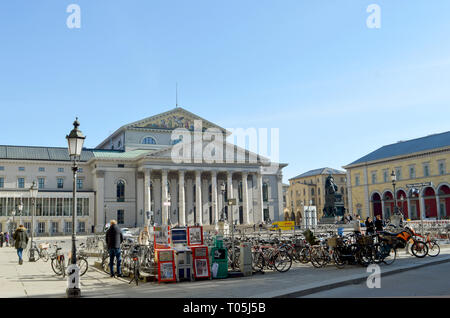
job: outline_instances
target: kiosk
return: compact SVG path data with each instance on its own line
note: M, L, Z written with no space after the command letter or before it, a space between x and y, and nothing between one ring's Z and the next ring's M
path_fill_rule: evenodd
M218 235L214 240L214 247L210 249L211 268L212 278L228 278L228 259L227 250L223 246L223 237Z
M175 252L175 260L177 277L177 281L184 280L193 280L193 273L192 250L186 246L187 242L187 227L181 228L175 228L171 229L172 245Z

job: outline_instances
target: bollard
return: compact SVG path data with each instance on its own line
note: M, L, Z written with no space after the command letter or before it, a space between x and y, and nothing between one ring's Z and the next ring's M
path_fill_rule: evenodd
M251 247L250 243L244 242L246 243L241 243L240 248L240 270L244 275L245 276L251 276L253 272L252 269L252 258Z

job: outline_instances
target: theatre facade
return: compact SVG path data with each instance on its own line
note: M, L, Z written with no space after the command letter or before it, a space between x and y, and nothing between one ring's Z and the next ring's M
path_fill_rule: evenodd
M121 227L139 227L152 222L159 224L186 225L198 224L215 226L220 219L231 220L231 212L235 224L251 225L266 221L277 221L283 219L282 169L287 165L278 163L226 141L231 132L182 108L178 107L167 112L122 126L94 149L83 149L77 181L77 232L83 233L99 232L110 219L116 219ZM72 224L72 178L71 163L66 148L15 146L0 146L0 231L8 231L9 224L21 222L28 229L32 228L31 220L34 206L34 228L37 235L71 234ZM34 180L40 190L33 206L29 189ZM227 206L227 200L236 198L236 206ZM18 206L21 201L24 207L20 214Z

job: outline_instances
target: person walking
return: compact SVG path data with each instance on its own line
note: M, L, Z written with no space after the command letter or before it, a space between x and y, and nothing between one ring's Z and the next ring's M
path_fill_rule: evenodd
M367 217L365 222L366 228L366 234L369 235L373 235L375 233L375 229L374 222L373 222L371 217Z
M10 241L9 232L6 232L5 234L5 238L6 246L9 247L10 245Z
M17 228L14 234L13 233L13 238L15 242L15 247L17 250L17 254L19 258L19 265L22 265L23 263L22 253L23 251L27 246L29 238L25 228L23 225L19 225L18 230Z
M383 220L382 220L380 215L378 215L377 214L376 219L374 223L375 227L375 231L378 232L384 231L383 230Z
M123 241L123 235L121 229L117 225L117 220L111 220L109 229L106 232L106 237L105 237L109 253L110 261L109 265L110 267L110 273L111 277L114 277L114 258L117 262L117 277L122 277L121 266L121 253L120 246Z
M4 240L4 236L3 232L0 232L0 248L4 247L3 246Z

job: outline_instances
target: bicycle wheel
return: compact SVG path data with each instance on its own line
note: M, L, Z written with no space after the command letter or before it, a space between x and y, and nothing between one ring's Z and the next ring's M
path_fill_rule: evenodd
M394 262L396 258L397 252L395 248L385 243L384 243L380 245L380 249L378 252L380 253L383 263L387 264L385 265L390 265Z
M51 265L52 269L55 273L55 274L59 276L60 275L62 275L62 273L59 261L58 262L57 258L53 258L51 261Z
M109 263L110 265L109 257L108 257L104 259L102 263L102 267L105 273L109 274L110 275L111 275L110 268ZM114 260L113 269L116 265L116 258L114 258Z
M357 258L360 264L367 267L372 261L372 251L370 247L368 246L361 246L358 251L357 256Z
M259 272L263 270L264 266L264 258L261 252L253 252L252 255L252 267L254 271Z
M316 268L320 268L323 267L324 261L324 256L322 251L318 246L317 248L313 248L310 252L310 257L312 265Z
M432 241L429 243L428 250L428 255L431 257L435 257L439 255L440 253L440 247L438 243L434 241Z
M411 248L413 255L419 258L421 258L425 257L428 253L428 247L424 242L420 241L415 241Z
M373 245L373 261L375 264L379 264L383 261L383 257L382 256L380 243L377 243Z
M299 261L304 264L306 264L310 262L310 252L309 248L305 248L307 247L304 248L303 247L299 253Z
M121 264L122 270L122 275L125 277L130 277L131 273L133 272L132 265L133 265L132 262L131 257L128 255L127 255L123 257L122 262L122 266Z
M135 282L136 286L138 286L140 276L139 269L139 262L138 260L134 260L133 263L133 279Z
M61 257L59 261L60 265L58 266L60 266L63 278L65 278L66 274L66 270L65 259L64 257Z
M286 272L291 268L292 264L292 259L290 255L289 255L287 251L279 251L273 256L274 258L274 265L275 269L279 272Z
M333 259L336 266L336 267L341 269L344 268L345 264L345 261L339 249L335 249L333 252Z
M77 260L77 264L79 268L80 272L79 271L81 277L82 276L87 272L88 268L88 261L83 258L78 258Z
M47 249L43 249L41 253L41 257L44 262L47 262L49 259L49 254Z

